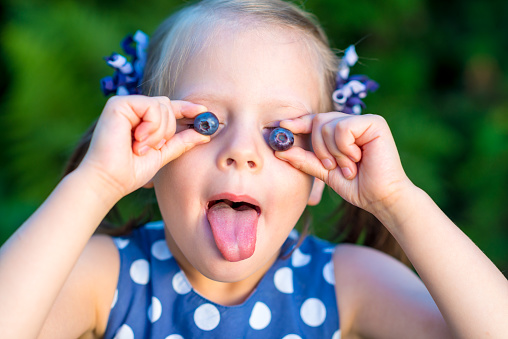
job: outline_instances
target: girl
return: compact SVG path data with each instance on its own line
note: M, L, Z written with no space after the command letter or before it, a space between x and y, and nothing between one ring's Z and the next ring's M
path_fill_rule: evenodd
M379 338L504 337L508 331L508 285L502 274L440 210L426 194L412 184L403 171L389 128L383 119L375 115L356 116L333 111L331 100L338 64L320 28L299 8L278 0L205 0L181 11L162 24L150 42L142 95L114 97L108 101L97 123L86 155L75 169L64 178L40 208L30 217L2 248L0 259L0 317L3 338L179 338L202 337L337 338L375 337ZM346 200L376 216L398 241L419 274L421 281L405 265L374 249L344 244L335 246L310 236L295 244L293 229L307 204L318 204L325 183ZM118 238L93 234L110 209L124 196L142 187L154 187L163 222L148 224ZM295 132L295 147L283 152L271 150L267 144L268 133L277 125ZM206 110L217 114L221 126L210 138L189 128L194 118Z

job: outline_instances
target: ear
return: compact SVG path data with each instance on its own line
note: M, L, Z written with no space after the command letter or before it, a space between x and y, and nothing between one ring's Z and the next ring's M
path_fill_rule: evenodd
M325 184L322 180L315 178L314 177L314 181L308 201L307 205L314 206L316 205L320 202L325 185Z

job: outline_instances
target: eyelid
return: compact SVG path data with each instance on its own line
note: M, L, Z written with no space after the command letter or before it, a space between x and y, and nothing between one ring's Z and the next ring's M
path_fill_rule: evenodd
M276 120L278 121L273 121L269 123L264 126L265 128L269 128L273 129L279 127L280 127L280 120Z

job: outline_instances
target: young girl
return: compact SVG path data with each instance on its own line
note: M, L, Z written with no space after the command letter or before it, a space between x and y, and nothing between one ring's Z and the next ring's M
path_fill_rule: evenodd
M20 228L2 248L0 259L0 318L3 338L182 338L203 337L226 338L442 338L504 338L508 333L508 282L486 256L442 213L432 200L406 177L386 121L375 115L352 115L334 111L332 100L339 65L320 28L306 14L292 4L276 0L205 0L182 10L163 23L151 39L141 95L115 96L107 103L97 123L87 153L74 171L66 176L40 208ZM344 244L335 246L313 237L300 238L292 231L306 205L318 204L325 183L347 201L375 215L395 237L422 279L397 260L372 248ZM163 221L144 225L118 238L93 234L110 209L124 196L142 187L154 188ZM287 151L273 151L266 143L271 130L279 126L295 133L295 145ZM216 114L221 126L212 136L201 135L191 128L194 118L207 110Z

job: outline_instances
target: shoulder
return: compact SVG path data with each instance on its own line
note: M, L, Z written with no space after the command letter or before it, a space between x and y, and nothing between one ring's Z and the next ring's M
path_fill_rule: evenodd
M396 259L384 253L372 248L350 244L341 244L336 247L333 259L337 299L341 321L341 326L344 337L370 337L376 333L381 336L422 338L429 337L438 338L447 337L446 325L438 309L423 283L412 270Z

